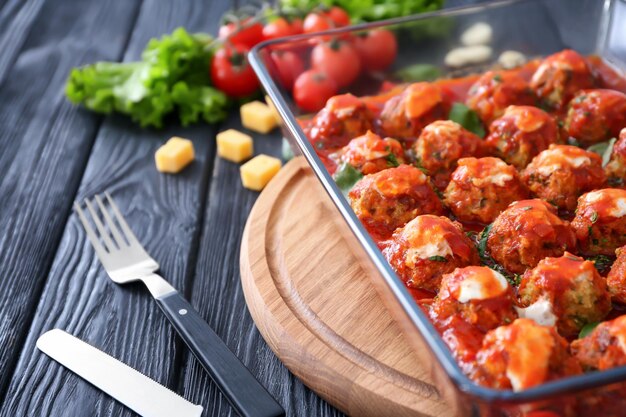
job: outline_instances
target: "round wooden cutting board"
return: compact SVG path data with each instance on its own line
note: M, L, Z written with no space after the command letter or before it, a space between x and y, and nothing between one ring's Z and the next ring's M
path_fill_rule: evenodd
M244 294L253 319L267 343L290 370L308 386L333 405L352 416L426 416L435 417L451 415L432 383L426 366L419 361L402 334L344 240L338 232L332 216L340 216L322 199L329 199L302 158L296 158L287 164L261 194L248 219L242 240L241 255L241 272Z

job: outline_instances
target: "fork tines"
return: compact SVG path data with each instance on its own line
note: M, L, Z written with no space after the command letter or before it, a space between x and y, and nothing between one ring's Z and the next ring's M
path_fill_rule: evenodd
M89 212L89 216L87 216L77 201L74 202L74 207L90 241L99 256L119 250L138 243L137 239L124 219L121 213L108 192L104 192L104 198L100 195L95 195L93 200L85 199L84 204ZM98 233L94 229L88 219L90 217L93 224Z

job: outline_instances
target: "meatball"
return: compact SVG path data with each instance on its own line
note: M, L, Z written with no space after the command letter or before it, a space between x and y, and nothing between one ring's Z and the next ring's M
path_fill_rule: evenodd
M622 128L626 127L626 95L619 91L604 89L583 90L573 98L569 105L569 110L565 122L565 128L569 136L576 138L584 147L613 138L618 136Z
M614 143L610 158L610 160L606 166L605 171L608 177L609 184L615 187L623 187L626 183L626 127L620 131L619 140Z
M487 237L487 248L492 258L510 272L519 274L524 273L526 269L535 267L541 260L549 256L560 256L568 250L573 250L576 246L576 239L573 231L568 222L562 220L556 215L554 207L539 199L515 201L495 219Z
M339 153L341 161L349 164L359 170L365 175L375 173L391 167L395 167L404 162L404 151L401 144L397 140L390 138L383 139L369 130L365 135L352 139Z
M600 276L593 263L566 252L563 256L556 258L546 258L539 262L537 266L523 275L518 291L521 306L528 308L520 311L520 316L533 319L544 325L556 325L559 332L563 337L570 338L576 336L585 324L603 320L611 309L611 303L605 280Z
M530 86L535 92L538 97L546 106L556 110L562 109L579 90L593 88L595 81L590 67L585 59L575 51L571 50L564 50L546 58L537 69L531 79Z
M453 173L450 181L444 193L446 204L457 218L464 222L489 224L512 202L528 198L528 193L515 168L499 159L491 157L477 158L463 158L458 161L458 167Z
M539 153L522 172L522 178L534 196L541 198L561 209L573 212L576 207L578 198L582 193L602 187L607 180L602 165L602 158L596 153L584 150L578 147L566 145L550 145L550 148Z
M556 123L550 115L538 108L527 106L509 106L505 111L504 115L491 123L488 136L484 141L498 157L520 169L524 168L538 153L548 148L550 144L557 143L558 139L558 132Z
M499 327L486 334L481 350L477 353L477 369L473 376L474 380L482 385L492 388L519 391L533 387L549 381L580 374L582 371L577 361L569 354L567 341L557 333L553 327L542 326L529 319L519 318L509 325Z
M418 215L425 214L443 214L443 207L428 178L423 172L413 166L401 165L396 168L390 168L364 177L355 185L348 195L352 209L368 231L375 239L381 239L389 237L396 229L403 226Z
M450 273L443 276L441 282L441 286L438 296L433 302L430 312L434 322L443 322L453 316L459 316L468 323L484 332L491 330L503 324L508 324L517 318L514 306L513 290L503 275L496 271L484 266L470 266L463 268L459 268Z
M347 145L351 139L364 134L373 127L374 114L367 106L364 101L350 94L345 94L330 98L327 102L326 106L313 118L307 129L307 134L310 140L318 149L322 148L329 149L337 149Z
M433 121L447 118L447 110L443 100L442 93L439 87L433 84L425 82L420 82L408 86L401 94L390 99L386 102L380 116L380 128L386 135L411 142L418 137L424 127Z
M449 181L451 173L455 169L460 158L470 156L483 156L483 141L475 134L465 129L459 124L449 120L433 122L425 127L414 145L415 154L418 165L426 169L431 176L436 187L443 190Z
M442 275L451 272L458 267L462 267L479 263L479 256L477 250L470 239L466 236L461 225L444 217L429 215L421 215L406 224L403 228L396 230L390 240L385 243L383 254L392 267L407 286L434 292L438 292Z
M526 81L519 74L512 72L499 72L489 71L480 77L472 86L469 91L466 103L470 108L477 112L482 121L487 125L497 118L503 115L506 108L510 105L534 105L536 98Z
M616 250L616 259L611 268L607 277L607 284L613 300L626 305L626 246L622 246Z
M572 354L577 358L584 369L592 371L599 370L606 370L612 368L626 365L626 315L610 321L604 322L598 325L590 334L583 338L573 341L571 345Z
M626 245L626 190L620 189L608 188L583 194L578 200L576 215L571 224L576 234L582 253L586 255L603 255L612 256L617 248Z

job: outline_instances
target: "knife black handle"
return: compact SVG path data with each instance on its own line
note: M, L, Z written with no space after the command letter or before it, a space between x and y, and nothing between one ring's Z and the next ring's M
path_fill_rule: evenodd
M188 347L206 370L235 410L241 417L276 417L285 416L285 411L258 381L236 356L202 318L194 308L176 291L155 299L157 303Z

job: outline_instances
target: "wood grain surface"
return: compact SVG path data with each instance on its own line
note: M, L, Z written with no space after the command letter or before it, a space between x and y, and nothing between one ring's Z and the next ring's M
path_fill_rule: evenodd
M309 390L285 368L261 338L245 306L238 273L239 244L245 220L258 194L240 187L237 165L215 158L214 137L217 130L240 126L236 113L219 129L201 125L182 129L174 120L166 130L139 129L122 116L101 117L71 105L63 95L65 80L72 67L100 60L135 60L149 39L183 26L192 31L216 33L221 15L236 2L227 0L0 0L0 416L133 416L131 412L36 352L34 342L44 330L60 327L105 350L206 408L205 416L232 416L231 408L177 338L143 287L120 288L108 280L70 209L73 201L107 189L112 192L139 238L162 266L163 274L187 296L219 334L286 409L290 416L338 416L342 414ZM155 173L152 151L173 134L193 139L198 160L180 176L169 176ZM257 151L278 155L280 151L280 133L255 135ZM453 5L467 1L452 0Z
M302 156L289 162L263 192L255 204L246 224L241 247L241 279L249 310L264 338L284 364L308 386L347 414L366 417L392 417L444 416L451 415L450 409L445 406L431 380L428 364L423 364L386 308L334 220L334 207Z

